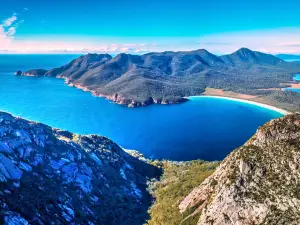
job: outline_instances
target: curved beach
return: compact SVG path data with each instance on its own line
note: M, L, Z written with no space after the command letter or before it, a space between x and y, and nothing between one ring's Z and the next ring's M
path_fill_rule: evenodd
M228 97L219 96L207 95L201 95L197 96L192 96L186 97L187 99L192 100L194 98L214 98L223 99L231 101L235 101L244 103L249 104L255 105L261 107L278 112L284 115L290 114L290 112L286 110L282 109L269 105L261 103L260 103L253 101L243 99Z

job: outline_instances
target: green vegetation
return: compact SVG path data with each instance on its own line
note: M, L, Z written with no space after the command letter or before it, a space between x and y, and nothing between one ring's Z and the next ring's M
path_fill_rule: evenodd
M300 128L300 114L291 114L284 117L273 120L262 126L250 140L244 145L230 153L224 160L221 167L201 185L195 191L186 196L183 203L180 203L180 208L184 213L181 218L190 218L190 216L195 216L187 224L230 224L243 224L247 225L262 224L266 225L277 224L300 224L299 202L300 198L299 178ZM179 224L175 222L171 224Z
M298 93L290 91L271 91L271 92L259 95L261 96L254 101L256 101L267 104L276 106L277 107L281 108L294 112L300 112L300 93Z
M177 162L163 161L160 166L165 170L160 180L152 183L149 190L151 191L156 200L153 205L149 210L150 218L148 222L149 225L174 225L181 224L186 225L191 224L196 224L199 218L199 214L191 215L198 207L193 207L183 214L180 213L178 206L181 200L191 192L194 188L198 186L209 176L213 173L218 165L218 162L207 162L196 160L197 161L185 162Z
M69 83L79 87L83 87L93 92L94 95L104 96L120 104L130 106L143 106L155 103L170 104L183 102L187 100L182 97L202 94L206 88L214 88L244 94L248 94L259 96L262 102L267 103L293 111L299 111L300 93L292 94L288 93L281 94L285 91L277 91L281 88L289 86L285 83L292 81L293 75L300 72L300 63L296 62L286 62L276 57L271 55L243 48L231 54L222 56L214 55L203 49L187 52L173 52L151 53L140 55L120 54L113 58L109 55L105 54L90 54L80 57L64 66L47 71L43 70L29 70L22 75L47 76L66 78Z

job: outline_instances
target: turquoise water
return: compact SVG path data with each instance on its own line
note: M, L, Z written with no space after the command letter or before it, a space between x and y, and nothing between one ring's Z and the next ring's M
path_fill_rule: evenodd
M297 74L292 78L296 81L300 81L300 74Z
M3 54L0 58L0 109L25 118L42 122L55 127L82 134L94 133L109 137L124 148L138 150L148 157L178 160L189 160L193 159L218 160L222 159L231 151L242 144L253 135L259 126L270 120L282 116L279 113L244 103L212 98L197 98L179 105L154 105L142 108L128 108L114 104L102 98L94 97L89 93L65 85L63 80L54 78L20 77L14 76L13 72L18 69L35 68L47 68L64 64L76 56L11 56L7 58Z
M296 88L285 88L286 92L287 91L297 92L300 93L300 89Z
M300 93L300 89L298 88L285 88L286 92L287 91L297 92ZM300 81L300 74L296 74L293 78L293 80L298 81Z

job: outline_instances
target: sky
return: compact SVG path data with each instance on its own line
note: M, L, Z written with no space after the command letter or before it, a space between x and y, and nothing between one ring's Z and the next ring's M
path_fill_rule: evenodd
M116 53L123 52L139 54L152 51L175 51L200 49L204 48L215 54L224 54L232 52L242 47L274 54L279 53L287 53L300 54L300 0L294 0L156 0L0 0L0 53L77 53L98 52Z

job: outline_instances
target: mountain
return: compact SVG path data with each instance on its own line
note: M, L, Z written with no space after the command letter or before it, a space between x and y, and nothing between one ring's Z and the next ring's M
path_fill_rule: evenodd
M146 162L133 157L121 149L118 145L106 138L94 135L83 136L52 128L46 125L14 117L9 114L0 112L0 224L143 224L147 216L147 210L152 201L147 189L147 180L160 175L160 170Z
M246 225L255 224L300 224L300 199L299 190L300 174L299 170L300 166L300 114L292 114L279 119L273 120L261 127L251 139L243 146L235 150L228 156L223 161L213 174L197 187L192 190L179 204L179 209L181 213L186 215L185 221L192 217L198 218L194 224L204 225L219 224L242 224Z
M50 76L64 78L68 84L91 92L95 95L105 97L117 103L132 107L139 106L143 106L155 103L162 104L169 104L183 102L187 100L183 97L194 95L198 95L204 92L206 88L214 88L237 92L242 94L265 95L270 94L270 89L278 89L282 88L282 84L291 81L294 74L300 72L300 63L286 62L276 57L271 55L243 48L231 54L222 56L214 55L203 49L193 51L150 53L142 55L120 54L113 58L107 54L89 54L72 61L64 66L47 71L41 70L31 70L23 73L23 75L42 76Z
M106 61L112 59L111 55L105 54L99 54L101 55L95 54L88 54L85 56L81 56L78 58L72 61L66 65L57 69L53 69L48 71L45 71L44 76L61 76L63 72L65 77L68 77L73 76L73 79L77 79L81 77L81 75L87 71L92 69L103 64Z
M246 48L242 48L237 51L231 54L222 56L220 58L225 62L234 66L246 66L248 67L252 65L258 65L275 66L281 63L284 63L284 61L270 54L267 54L255 51L251 51L251 50Z

